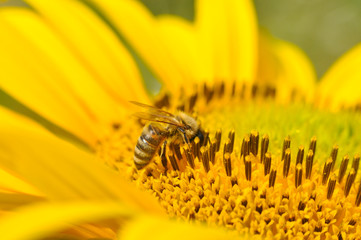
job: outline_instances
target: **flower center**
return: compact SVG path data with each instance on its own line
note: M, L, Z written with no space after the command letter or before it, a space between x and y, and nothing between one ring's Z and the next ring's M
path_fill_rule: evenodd
M251 87L219 84L212 88L203 87L194 94L182 96L178 104L172 103L168 97L161 98L156 104L171 109L177 108L197 115L205 132L205 139L202 143L198 137L189 144L174 144L170 142L162 156L156 155L148 166L138 172L133 164L134 148L142 131L143 123L131 120L121 123L121 126L115 126L108 138L100 141L97 151L99 157L122 172L126 171L129 178L137 183L139 187L154 194L170 216L198 222L206 222L210 225L222 225L240 232L248 232L268 236L278 236L282 238L299 235L326 238L332 235L338 235L339 239L351 238L360 233L360 221L361 185L356 180L360 156L349 157L347 153L353 154L361 138L355 131L361 119L356 112L341 112L336 114L318 110L302 103L277 104L275 100L276 90L266 87Z

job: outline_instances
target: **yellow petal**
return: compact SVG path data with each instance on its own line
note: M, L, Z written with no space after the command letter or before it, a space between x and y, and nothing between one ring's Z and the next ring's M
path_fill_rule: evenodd
M98 200L100 199L120 201L136 208L159 213L163 211L156 200L147 194L140 191L135 186L124 179L119 173L104 165L92 155L77 148L73 145L54 136L36 124L25 120L20 116L14 114L4 109L0 109L0 156L0 166L18 176L41 191L49 199L58 200L91 199Z
M173 240L181 240L185 239L196 240L204 239L211 240L236 239L259 239L254 237L244 236L240 236L238 232L231 231L227 232L224 228L210 228L203 225L194 225L180 221L177 222L170 220L148 216L144 216L133 221L126 225L121 231L120 239L127 240L147 239L148 240L167 240L171 238Z
M345 54L338 60L334 64L326 73L321 79L316 98L317 104L328 109L336 110L342 107L353 107L357 104L361 104L361 90L359 86L361 77L360 67L361 65L361 44L354 47Z
M316 80L316 75L313 66L308 58L301 49L291 43L273 38L263 33L260 38L260 50L258 76L258 81L278 87L277 88L277 97L280 102L287 102L293 98L301 98L310 101L313 99Z
M168 53L167 53L162 45L157 31L156 24L154 17L140 2L131 0L119 1L105 0L103 1L93 1L105 14L119 31L134 48L136 52L140 55L145 62L151 69L156 76L165 84L168 90L175 92L175 84L180 84L185 78L172 62Z
M51 121L75 134L89 144L94 144L100 131L100 127L105 123L109 123L124 115L124 110L99 86L94 77L74 55L64 42L63 43L59 37L41 18L31 11L24 9L1 9L0 14L0 50L2 54L0 62L2 69L0 73L0 84L4 90L29 107Z
M32 195L30 195L19 193L8 193L0 192L0 207L1 211L10 211L21 206L22 206L43 201L45 200L44 198Z
M96 223L96 225L92 224L87 224L85 223L80 225L72 226L72 228L61 232L60 234L56 234L56 237L53 239L73 239L75 235L81 239L116 239L116 232L108 226L107 225L110 221L106 220L104 223L100 224L101 223Z
M32 195L41 196L43 195L40 191L21 179L0 168L0 188L4 193L4 191L14 193L20 193Z
M204 69L199 52L197 46L197 42L196 33L193 25L189 22L179 17L169 15L157 17L157 25L159 32L160 36L160 40L165 49L170 56L170 60L174 60L174 65L179 69L184 77L183 86L192 86L192 84L205 80L205 76Z
M27 0L28 3L44 16L46 22L49 22L55 30L59 32L59 36L69 47L73 53L83 64L105 90L109 94L120 103L127 106L130 100L135 100L147 103L149 100L136 65L130 54L121 43L117 37L106 24L97 17L94 12L81 3L76 1L67 0L61 1L45 1Z
M3 217L0 221L1 240L41 239L44 238L71 227L71 225L77 225L82 223L95 222L113 218L120 219L125 219L134 216L135 213L126 206L118 202L73 202L69 203L43 203L22 208L10 215Z
M258 33L255 12L252 1L246 0L239 1L235 0L220 1L214 0L198 0L196 6L196 24L200 39L199 45L203 59L206 63L210 72L215 79L227 79L250 82L254 81L257 59L257 51Z

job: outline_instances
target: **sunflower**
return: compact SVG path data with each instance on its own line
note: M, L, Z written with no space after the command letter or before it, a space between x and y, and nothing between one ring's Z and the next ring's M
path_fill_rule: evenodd
M0 172L2 217L0 223L2 239L85 239L98 238L105 239L172 238L223 239L230 236L271 238L352 239L360 235L361 184L357 179L360 157L356 153L361 141L357 131L359 127L359 89L354 87L359 77L357 69L361 47L357 46L338 61L317 84L312 66L301 50L258 29L255 12L251 1L196 1L196 16L193 23L174 16L154 16L138 1L43 1L27 0L29 8L0 8L1 85L6 107L11 100L27 117L1 108ZM183 112L196 120L202 135L186 143L171 142L142 169L137 169L133 162L134 149L147 121L130 116L138 109L130 101L156 106L161 111L176 115ZM163 85L157 95L145 86L138 64L145 64Z

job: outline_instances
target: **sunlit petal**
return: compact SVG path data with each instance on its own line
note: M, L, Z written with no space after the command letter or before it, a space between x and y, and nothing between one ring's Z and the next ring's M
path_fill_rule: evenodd
M10 211L19 207L26 205L44 201L45 199L41 197L19 193L5 193L0 191L0 210L3 211Z
M313 99L316 83L316 74L310 61L306 55L296 46L288 42L272 38L272 37L264 33L260 36L259 54L260 52L259 60L260 58L258 73L258 81L277 87L277 99L282 102L287 102L291 99L296 98L305 98L308 102ZM297 94L300 96L293 96Z
M96 137L99 133L99 123L107 123L122 116L124 110L104 92L94 78L59 38L55 32L38 16L29 10L21 9L1 9L0 14L1 25L0 30L0 50L2 54L0 62L2 69L0 73L1 87L13 96L26 105L51 121L77 135L92 146L96 142ZM43 41L38 41L40 36Z
M105 0L103 1L94 1L95 4L100 7L115 26L143 59L147 65L151 68L155 75L164 83L168 90L176 92L174 86L181 84L184 78L179 70L174 66L173 61L169 61L170 55L165 51L161 43L156 25L155 19L147 9L140 3L132 0L118 1Z
M237 1L231 0L227 1L203 0L198 0L196 7L196 26L199 31L201 55L203 56L203 60L208 64L208 68L214 79L230 79L240 81L245 81L250 82L254 80L256 68L257 54L257 48L258 36L257 23L253 6L251 1Z
M202 59L200 55L199 50L197 47L197 41L195 29L193 25L189 22L181 18L173 16L168 15L157 18L157 25L159 29L159 33L161 37L162 44L164 45L166 51L170 54L172 59L177 67L182 73L183 76L185 76L184 83L186 85L192 86L194 84L205 79L204 69Z
M360 65L361 67L361 43L353 48L337 61L326 73L322 78L318 90L318 94L316 97L318 104L323 107L327 106L329 108L335 110L341 107L352 107L361 102L361 88L359 87L361 76Z
M33 195L42 196L42 193L38 190L21 179L0 168L0 188L2 192L17 193L28 194Z
M134 212L122 204L117 202L105 202L101 203L93 202L74 202L70 203L45 203L22 208L10 215L3 217L0 221L1 240L15 240L25 239L29 240L34 239L40 239L54 234L60 231L68 229L73 225L84 223L95 222L112 218L119 219L129 218L134 215Z
M2 137L0 139L0 166L17 175L41 191L48 199L61 200L88 199L89 200L108 199L124 202L132 206L158 213L162 212L157 202L150 196L141 192L131 184L124 180L122 176L117 172L104 165L91 154L81 150L73 145L54 136L36 124L24 119L1 108L0 115L0 133Z
M77 1L66 0L62 1L41 1L27 0L28 3L44 16L45 20L49 22L55 30L59 32L59 36L71 50L72 52L94 77L101 87L121 104L128 106L129 100L136 99L139 101L147 103L149 100L142 83L141 77L134 61L128 52L108 26L87 7L83 4Z
M197 226L182 222L170 221L165 219L153 217L145 216L135 220L128 224L126 226L121 232L120 239L129 240L143 239L154 240L168 240L170 237L175 240L182 240L186 237L188 239L196 240L203 239L211 240L234 239L258 239L257 237L241 236L234 232L228 232L224 229L220 228L209 228L202 225L197 225Z

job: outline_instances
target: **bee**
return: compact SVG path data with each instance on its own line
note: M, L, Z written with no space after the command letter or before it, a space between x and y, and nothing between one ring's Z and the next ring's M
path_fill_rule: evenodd
M161 155L164 153L167 143L179 144L184 143L190 144L197 136L202 144L204 137L203 131L196 120L196 119L183 112L176 113L176 115L155 107L141 103L132 101L131 103L147 109L147 112L138 112L133 115L139 118L150 121L151 122L144 127L135 147L134 154L134 164L138 170L143 168L149 164L156 154L161 149Z

